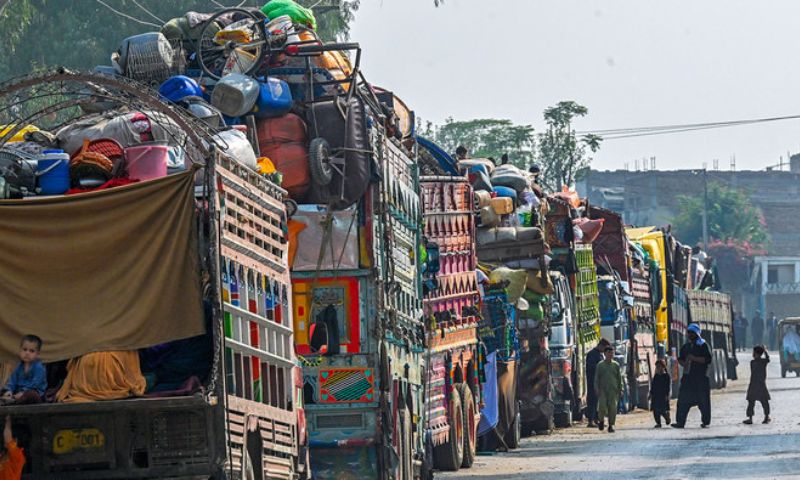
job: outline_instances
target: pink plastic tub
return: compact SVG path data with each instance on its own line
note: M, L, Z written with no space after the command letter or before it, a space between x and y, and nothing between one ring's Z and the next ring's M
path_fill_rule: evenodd
M165 144L158 144L148 143L125 148L124 153L126 166L129 178L143 181L163 177L167 175L168 148Z

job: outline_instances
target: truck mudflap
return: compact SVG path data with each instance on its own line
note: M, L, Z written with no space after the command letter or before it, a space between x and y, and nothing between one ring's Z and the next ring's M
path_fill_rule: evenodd
M12 414L14 431L21 447L25 450L27 459L22 478L41 480L115 479L152 478L213 475L223 459L219 458L214 439L212 409L201 397L179 397L167 399L141 399L77 404L49 404L0 408L0 415Z

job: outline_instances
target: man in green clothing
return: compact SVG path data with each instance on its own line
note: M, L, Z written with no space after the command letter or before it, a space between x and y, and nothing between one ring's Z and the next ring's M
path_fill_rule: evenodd
M614 348L608 345L604 350L604 360L597 365L595 373L594 385L598 398L598 427L601 432L604 428L604 420L608 416L608 433L613 433L617 409L623 386L619 364L614 359Z

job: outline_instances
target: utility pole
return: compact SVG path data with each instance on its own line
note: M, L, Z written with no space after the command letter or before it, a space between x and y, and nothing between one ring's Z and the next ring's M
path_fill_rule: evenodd
M703 184L704 188L703 205L702 217L703 241L703 249L706 250L708 249L708 221L707 217L708 193L707 170L704 166L703 171Z

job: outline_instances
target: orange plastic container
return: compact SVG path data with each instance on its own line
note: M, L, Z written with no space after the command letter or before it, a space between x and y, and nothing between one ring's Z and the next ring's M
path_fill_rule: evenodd
M257 124L258 139L261 155L270 158L278 172L282 173L283 179L281 186L288 191L291 198L298 202L302 202L309 188L311 180L308 158L307 141L307 128L305 123L298 115L288 114L281 117L260 119Z

